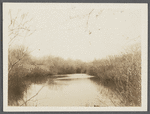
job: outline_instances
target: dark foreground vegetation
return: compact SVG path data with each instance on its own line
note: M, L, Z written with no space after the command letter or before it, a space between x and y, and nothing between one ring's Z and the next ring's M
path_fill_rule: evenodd
M98 60L93 61L89 66L87 72L88 74L96 76L100 78L101 83L109 88L114 91L119 98L120 96L121 103L122 103L126 106L141 106L141 51L139 45L136 45L136 46L129 48L131 49L127 51L127 53L122 54L119 56L110 56L106 59Z
M70 60L72 59L65 60L59 57L48 56L40 58L36 58L30 55L30 53L27 49L27 48L20 46L13 48L9 49L8 62L9 66L8 71L9 69L8 78L8 104L9 106L14 105L20 105L18 101L23 100L22 98L24 93L31 84L32 83L41 83L42 81L46 81L45 76L51 76L57 74L64 74L85 73L98 77L100 81L104 86L109 88L114 91L115 94L119 96L121 103L125 106L141 106L141 53L140 46L137 46L137 45L130 48L132 49L127 51L127 52L117 56L109 56L108 58L99 60L94 60L93 62L87 63L83 62L79 60ZM31 81L27 83L25 80L29 80ZM35 77L39 77L36 80ZM33 79L32 77L34 77L34 81Z
M66 60L62 59L63 58L57 57L49 56L38 59L38 58L31 56L31 55L27 48L26 48L22 46L17 46L17 47L9 49L8 52L8 105L19 105L18 100L23 100L22 98L24 93L26 90L31 84L31 83L26 84L26 80L30 79L31 80L35 79L33 80L37 81L33 83L36 83L41 81L46 78L44 77L46 76L50 76L58 74L68 74L81 73L85 73L86 71L86 64L83 62L79 60L74 61L70 59Z

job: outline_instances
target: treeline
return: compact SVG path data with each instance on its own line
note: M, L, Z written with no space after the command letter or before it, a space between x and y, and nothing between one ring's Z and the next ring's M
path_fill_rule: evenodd
M115 92L118 97L120 97L121 102L126 106L141 106L141 49L139 44L129 48L131 49L127 51L127 52L117 56L110 56L106 59L98 60L93 61L89 66L87 72L89 75L93 75L99 77L101 82L103 85L108 87Z
M81 73L86 73L86 69L87 69L86 63L79 60L70 60L72 59L64 60L63 58L59 57L47 56L40 58L33 57L30 53L28 49L22 46L17 46L17 47L9 49L8 54L8 60L9 78L10 78L17 75L16 73L20 73L23 75L19 75L19 77L30 76L41 76L46 75L63 74Z
M29 84L25 84L25 83L24 79L27 78L31 79L32 77L37 79L38 78L45 78L45 76L49 76L59 74L64 74L81 73L85 73L86 71L86 63L83 62L79 60L70 60L72 59L65 60L62 58L58 57L48 56L40 58L33 57L28 49L29 48L27 48L23 46L15 46L17 47L9 48L8 53L8 104L11 105L18 105L18 101L21 100L25 90L26 86L31 85Z
M31 65L35 65L35 64L39 66L46 66L46 68L48 68L49 75L50 74L66 74L81 73L85 73L86 71L86 63L83 62L79 60L70 60L72 59L64 60L64 59L60 57L46 56L47 57L43 57L39 59L37 58L36 60L35 56L32 60L32 61Z
M8 90L8 96L10 101L15 100L14 97L15 98L19 99L19 95L16 94L23 94L23 90L21 89L17 89L19 90L15 89L24 82L19 80L22 80L24 76L25 77L41 77L53 75L58 74L67 74L80 73L84 73L98 77L104 86L109 88L114 91L120 100L123 105L128 106L141 106L141 50L140 45L133 45L135 46L129 48L131 49L129 50L125 53L119 54L121 55L110 56L105 59L95 60L93 62L87 63L83 62L79 60L70 60L72 59L64 60L65 59L59 57L47 56L40 58L38 58L31 56L30 52L25 47L19 46L18 47L9 49L8 54L8 65L9 69L8 78ZM18 90L16 91L13 90Z

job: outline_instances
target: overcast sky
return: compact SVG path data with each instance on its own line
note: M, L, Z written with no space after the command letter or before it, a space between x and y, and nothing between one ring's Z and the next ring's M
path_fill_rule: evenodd
M129 7L120 5L114 6L115 5L95 4L37 4L17 4L19 5L14 4L8 9L12 9L12 12L16 12L13 15L20 9L21 9L20 13L28 12L30 16L34 18L30 24L37 30L30 37L26 37L23 43L24 45L29 46L31 50L35 50L31 54L37 57L41 57L47 55L52 55L62 57L66 59L68 58L75 59L80 59L84 61L90 61L99 58L103 58L109 55L117 54L129 45L140 42L141 34L141 12L140 8L136 7Z

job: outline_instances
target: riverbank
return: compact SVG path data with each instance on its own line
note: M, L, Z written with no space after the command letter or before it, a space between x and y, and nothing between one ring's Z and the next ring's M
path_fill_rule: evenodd
M120 105L124 104L124 106L141 106L141 52L140 48L136 48L131 50L126 53L116 56L109 56L108 58L99 60L94 60L94 61L90 63L86 63L81 61L75 60L65 60L61 58L57 57L54 57L50 56L38 59L31 56L29 52L25 50L24 52L25 48L17 48L15 49L9 50L9 70L10 68L8 75L8 104L11 105L18 105L17 101L21 99L23 95L25 90L29 87L32 82L37 81L34 83L41 83L42 81L46 81L45 78L47 76L54 78L57 78L57 74L61 74L65 75L64 77L59 75L60 78L65 78L67 73L68 74L85 73L90 75L93 76L98 77L100 83L111 90L114 91L115 94L119 96L121 104ZM30 80L27 85L25 81L25 80ZM20 61L16 64L14 63L19 60ZM23 58L21 57L24 56ZM53 76L55 75L56 77Z
M51 76L44 76L43 78L39 77L32 77L24 78L24 82L27 84L31 84L30 85L29 87L25 89L24 95L21 97L23 98L18 101L19 106L62 106L73 106L92 107L97 107L112 106L116 106L116 104L114 105L111 100L113 99L114 102L115 100L118 104L119 100L117 98L111 97L111 99L110 98L112 92L103 86L101 84L97 78L86 74L69 74L65 76L67 77L61 75Z
M123 54L119 56L110 56L108 59L98 60L93 61L92 63L87 70L89 75L93 75L99 77L102 84L115 92L120 96L121 96L121 102L126 106L141 106L141 52L140 48L135 48L135 49L129 52Z

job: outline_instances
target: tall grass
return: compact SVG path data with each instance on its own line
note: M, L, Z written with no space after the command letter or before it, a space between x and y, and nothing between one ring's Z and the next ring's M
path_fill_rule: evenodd
M132 47L131 50L129 50L121 55L117 56L110 56L106 59L100 60L96 60L92 62L88 69L88 74L96 76L100 78L101 82L104 86L108 87L113 90L119 96L121 96L120 100L122 104L123 104L126 106L141 106L141 52L140 47L135 47L137 48Z
M63 74L82 73L86 73L90 75L97 76L100 80L100 81L104 86L109 88L114 91L114 92L119 98L122 104L126 106L141 106L141 53L140 46L134 46L129 49L126 53L123 53L117 56L110 56L105 59L97 60L92 61L94 62L89 63L85 63L81 61L77 60L70 60L72 59L65 60L59 57L54 57L50 56L44 57L39 59L32 56L31 56L29 52L25 47L20 46L18 47L9 49L8 58L9 73L8 74L8 99L9 105L18 105L18 100L21 100L23 96L24 91L27 89L30 84L26 84L25 80L24 82L24 77L29 78L27 79L32 79L32 77L39 77L44 79L44 76L56 74Z

